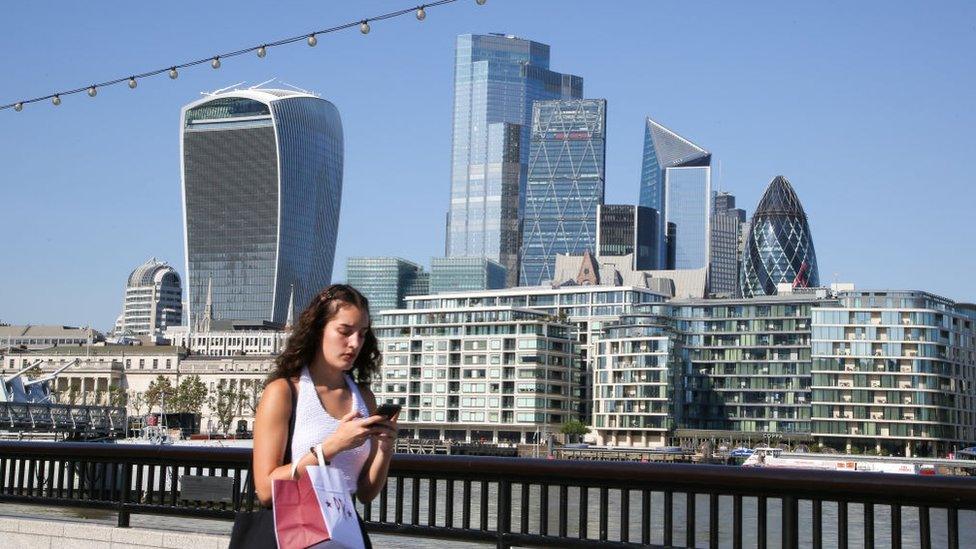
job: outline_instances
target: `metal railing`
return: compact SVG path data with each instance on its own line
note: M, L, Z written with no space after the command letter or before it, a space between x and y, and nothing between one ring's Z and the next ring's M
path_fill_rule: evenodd
M80 438L99 438L111 436L124 436L128 417L123 407L73 405L44 403L0 402L0 430L10 432L57 432Z
M976 479L965 477L898 475L681 464L659 464L423 455L397 455L392 462L389 483L378 498L359 509L370 531L494 543L499 547L523 546L606 547L755 545L761 549L777 538L784 548L832 546L912 545L927 549L934 544L954 549L975 541L960 538L976 531ZM130 513L143 513L231 519L236 510L252 510L256 503L249 471L251 450L239 448L63 443L0 442L0 502L109 509L118 512L118 526L128 526ZM227 479L215 484L226 486L226 497L215 496L204 501L186 501L185 476Z

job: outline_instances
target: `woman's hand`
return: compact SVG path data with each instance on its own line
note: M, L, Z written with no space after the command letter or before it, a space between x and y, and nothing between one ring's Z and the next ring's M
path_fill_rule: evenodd
M376 415L369 419L378 418L381 419L372 425L377 429L374 438L378 446L377 450L385 453L393 453L395 446L395 442L398 436L397 415L388 420L383 416Z
M382 415L361 419L358 411L353 411L342 417L335 432L322 442L322 449L326 459L332 459L341 452L359 447L370 437L376 437L390 432L389 424ZM393 435L395 439L396 432L394 426Z

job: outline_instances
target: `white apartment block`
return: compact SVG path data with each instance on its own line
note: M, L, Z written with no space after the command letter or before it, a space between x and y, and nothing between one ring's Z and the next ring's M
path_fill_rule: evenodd
M666 310L661 313L649 312L624 315L619 321L606 324L604 335L600 342L593 380L593 427L598 445L641 447L661 447L668 444L668 437L675 425L675 414L680 413L680 407L674 402L679 398L680 386L674 382L680 371L680 358L676 347L678 342Z
M511 306L454 306L386 311L375 316L373 324L384 358L383 375L372 384L378 402L395 402L404 406L400 416L401 436L443 440L530 443L557 432L561 424L576 417L578 371L571 326L545 313Z

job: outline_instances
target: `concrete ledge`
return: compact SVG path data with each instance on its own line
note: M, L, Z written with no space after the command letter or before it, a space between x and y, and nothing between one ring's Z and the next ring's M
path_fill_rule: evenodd
M106 525L67 521L4 517L0 517L0 545L5 549L59 549L67 546L73 549L88 549L161 548L180 549L184 548L201 549L225 549L229 542L229 536L177 532L140 528L122 528Z

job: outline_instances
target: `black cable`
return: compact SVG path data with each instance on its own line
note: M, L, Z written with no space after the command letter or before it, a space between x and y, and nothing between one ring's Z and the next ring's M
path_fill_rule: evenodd
M456 2L459 0L436 0L436 1L366 18L336 26L233 51L149 71L107 81L20 101L0 106L0 110L4 110L51 99L84 92L92 88L102 88L114 85L134 79L142 79L155 76L176 69L188 68L210 62L216 59L223 59L235 57L256 51L261 48L270 48L289 44L305 40L313 36L332 33L358 26L371 21L380 21L402 16L420 10Z

